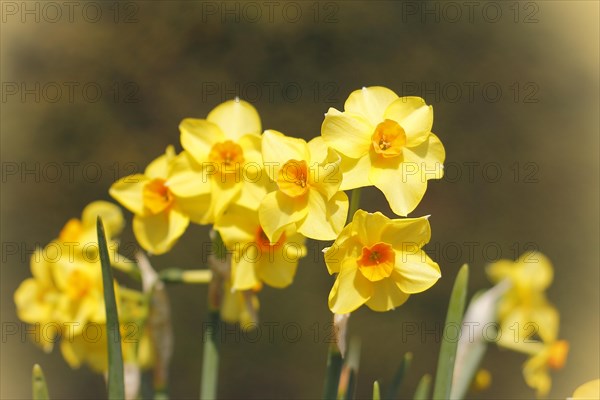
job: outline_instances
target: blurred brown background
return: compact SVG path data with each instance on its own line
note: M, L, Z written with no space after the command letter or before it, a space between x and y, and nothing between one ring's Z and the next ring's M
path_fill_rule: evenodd
M57 350L49 356L19 335L5 335L6 325L17 322L12 296L19 283L30 275L27 252L55 237L63 224L92 200L108 199L107 188L116 178L141 169L170 143L178 144L178 122L185 117L204 117L213 106L236 95L251 101L260 112L264 126L307 139L318 135L323 114L331 106L340 109L349 92L363 86L386 85L402 95L420 95L435 107L434 130L446 146L448 179L431 183L423 201L413 215L432 214L432 257L441 264L443 276L439 283L394 312L379 314L362 308L351 317L351 334L362 337L363 347L357 397L369 398L373 380L389 383L404 351L414 352L413 365L402 392L410 398L422 373L434 373L439 343L430 331L442 325L452 282L461 263L471 263L471 292L488 285L482 268L498 256L512 258L532 244L550 257L557 271L549 296L561 312L561 336L573 344L565 370L553 375L552 398L566 398L580 383L599 377L599 232L598 3L593 1L481 2L334 2L75 2L73 7L57 3L3 1L1 35L2 253L1 286L2 315L1 398L30 398L30 372L34 361L43 365L53 398L96 398L105 396L103 380L86 369L71 371ZM327 274L319 249L324 245L312 242L309 257L302 261L293 286L285 290L265 289L261 294L261 321L277 323L273 344L264 334L256 344L231 336L224 346L219 392L222 398L316 398L321 394L326 359L325 326L330 319L326 298L334 279ZM173 307L176 345L172 369L172 397L197 398L201 358L201 324L205 315L206 287L179 286L169 288ZM491 347L483 365L493 373L492 387L477 398L530 398L535 393L524 385L520 370L525 357ZM206 228L193 227L168 255L153 258L156 268L201 266L200 242L207 241ZM363 209L389 211L381 194L373 189L363 196ZM300 325L303 334L294 344L282 334L284 324ZM407 324L418 324L420 333L406 336ZM133 243L129 229L123 241ZM39 172L21 175L28 168Z

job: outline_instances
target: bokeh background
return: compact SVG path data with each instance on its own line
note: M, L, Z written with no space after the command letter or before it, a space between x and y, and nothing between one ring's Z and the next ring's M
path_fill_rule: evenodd
M421 95L435 110L434 130L447 148L447 179L431 182L423 202L412 215L432 214L433 239L428 249L441 266L443 277L434 287L393 312L379 314L363 308L352 315L349 332L362 338L363 348L356 396L367 399L374 379L389 383L403 353L414 352L413 366L402 390L410 398L422 373L434 373L440 341L429 331L441 329L452 283L460 264L471 264L470 294L488 285L483 267L498 257L513 258L532 245L549 256L555 267L555 279L548 295L561 312L561 336L572 343L566 368L553 376L552 398L564 398L583 382L599 377L599 53L599 3L592 1L478 2L473 7L462 2L350 1L255 2L145 1L120 3L76 2L72 13L61 3L2 1L1 37L2 268L0 293L2 305L1 398L30 398L30 371L34 361L43 365L53 398L103 398L104 380L87 369L70 370L58 351L48 355L20 335L5 335L5 324L18 322L12 297L19 283L29 275L28 251L55 238L64 223L92 200L109 199L107 189L116 178L141 169L170 144L178 144L178 122L185 117L204 117L215 105L236 95L251 101L260 112L264 126L306 139L318 135L323 114L330 107L341 109L349 92L363 86L384 85L403 95ZM219 394L224 398L316 398L321 394L326 358L325 326L331 320L325 299L334 279L327 274L319 249L325 245L311 241L309 257L301 262L294 284L286 290L265 289L261 294L261 320L278 324L272 344L265 335L255 343L230 335L223 353ZM206 286L170 286L176 344L171 373L173 398L197 398L202 348L200 337L206 304ZM473 397L502 399L534 397L520 375L525 356L491 347L483 365L494 375L491 388ZM201 242L207 241L207 228L194 226L169 254L152 258L155 268L202 266ZM373 189L363 195L363 209L389 211L382 195ZM281 327L291 323L301 327L302 335L295 343L284 338ZM406 335L407 324L418 324L418 334ZM127 229L123 242L133 244L132 232Z

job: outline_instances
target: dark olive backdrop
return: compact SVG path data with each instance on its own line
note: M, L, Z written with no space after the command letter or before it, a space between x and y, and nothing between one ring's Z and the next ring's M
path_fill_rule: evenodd
M54 238L66 220L79 214L84 205L96 199L109 199L107 191L114 178L142 168L169 144L178 144L178 122L185 117L203 117L220 102L238 95L252 102L261 114L263 126L308 139L318 135L324 112L331 106L341 109L349 92L363 86L385 85L402 95L420 95L435 107L434 131L446 146L448 179L430 183L426 196L412 216L431 214L433 237L429 249L442 268L442 279L430 290L414 297L397 311L380 314L362 308L351 317L350 334L361 336L363 347L357 395L368 398L373 380L389 383L403 353L412 350L415 359L402 393L410 398L422 373L434 373L439 343L431 332L442 324L452 282L461 263L471 263L471 293L487 284L483 267L498 256L510 258L532 243L552 259L557 273L548 295L561 312L561 336L573 343L566 368L555 376L552 397L565 398L581 383L599 376L598 137L598 3L590 1L484 2L326 2L173 2L73 3L5 2L2 6L1 48L2 240L1 296L2 302L1 397L29 398L31 365L38 361L45 369L53 398L96 398L104 396L103 380L86 369L71 371L57 350L49 356L19 335L5 335L9 325L17 322L12 296L20 281L29 276L27 251ZM314 398L320 396L326 360L325 325L331 320L325 299L334 279L327 274L317 243L311 241L309 257L301 262L294 284L286 290L265 289L261 294L261 320L277 324L272 344L265 331L255 344L250 337L229 335L223 351L219 394L224 398ZM171 374L173 398L196 398L199 386L202 324L205 312L206 287L169 287L174 313L176 344ZM493 373L492 387L478 398L532 398L520 375L523 356L491 347L483 365ZM168 255L152 258L156 268L200 266L207 229L194 226ZM363 196L363 209L390 212L381 193L370 189ZM286 323L302 329L302 335L293 343L294 328L289 328L287 340L281 331ZM129 224L123 242L133 243ZM412 326L418 327L415 335L405 335ZM21 176L26 169L39 171Z

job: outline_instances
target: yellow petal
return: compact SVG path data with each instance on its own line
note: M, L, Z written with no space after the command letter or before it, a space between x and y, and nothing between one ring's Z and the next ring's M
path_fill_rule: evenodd
M391 220L381 213L380 212L370 213L360 209L355 212L351 223L353 233L358 236L358 238L361 244L369 247L381 241L381 235L383 231L390 222Z
M321 129L321 134L326 145L348 157L354 158L358 158L368 153L371 146L371 137L375 128L367 119L360 115L347 112L342 113L334 108L330 108L325 116Z
M46 287L53 287L52 273L51 268L51 264L45 260L47 256L42 248L37 247L32 255L30 259L30 269L34 278L41 286ZM52 242L55 244L57 242ZM63 250L61 247L61 252Z
M233 280L232 288L235 290L247 290L251 289L260 283L255 271L256 261L260 256L257 246L248 245L250 246L244 246L244 252L239 255L239 259L234 262L232 266L232 282Z
M210 181L211 177L218 173L216 171L212 165L207 163L204 168L194 160L192 156L187 151L183 151L175 158L171 164L171 170L168 179L165 184L172 193L179 197L191 197L210 193L211 187Z
M287 226L302 220L307 214L308 210L307 206L308 200L308 196L297 198L292 198L278 191L267 194L263 200L259 208L259 217L260 223L265 233L271 242L276 242L280 235Z
M147 166L144 172L144 175L151 179L158 179L156 178L165 179L169 172L169 166L171 162L175 157L175 151L174 146L170 145L166 149L165 153L154 160Z
M347 216L348 206L348 199L344 192L338 192L329 202L318 190L312 189L308 193L308 211L306 217L298 226L298 232L307 237L318 240L334 240L342 230Z
M373 185L369 179L369 174L371 167L371 161L370 156L368 153L361 157L356 159L355 159L344 156L341 157L340 168L342 172L343 176L340 190L349 190L362 187L371 186Z
M551 388L551 379L549 375L548 370L545 366L546 364L546 359L543 353L537 355L532 357L524 364L523 373L527 385L536 390L538 397L546 396L549 392Z
M280 132L272 130L266 130L262 136L262 154L265 168L269 176L273 181L277 180L279 170L289 160L305 161L310 162L310 154L308 146L304 140L296 138L288 137Z
M225 135L219 127L210 121L199 119L186 118L180 123L179 128L181 133L180 138L181 144L184 150L188 151L197 162L201 164L206 161L213 145L226 139Z
M321 163L325 162L328 157L329 148L326 144L321 136L317 136L309 141L308 144L310 155L310 159L311 163Z
M392 310L406 302L409 298L409 294L403 292L400 288L398 284L391 279L387 278L373 283L373 293L370 299L365 303L369 308L375 311L382 312Z
M145 176L140 174L137 174L124 177L115 182L110 188L109 193L112 197L136 215L145 215L143 197L143 192L144 186L151 180Z
M298 257L288 258L288 253L284 252L287 248L285 243L282 247L272 249L272 251L267 253L263 251L261 258L256 265L257 274L261 281L270 286L278 288L284 288L290 285L293 281L296 271L298 263ZM299 245L303 247L303 242L293 242L294 246Z
M339 189L342 182L342 173L338 162L332 162L319 165L320 164L312 164L309 171L310 177L309 182L312 187L316 189L324 195L326 199L330 199L341 189Z
M255 169L262 170L263 163L262 154L262 138L260 134L247 134L239 138L237 142L241 147L243 151L244 163L244 168L249 169L253 172Z
M255 239L256 231L260 226L257 211L253 211L237 205L232 205L215 224L214 227L220 234L224 242L228 249L233 250L237 247L243 246Z
M517 261L518 267L515 278L516 278L515 284L524 288L530 288L531 290L540 291L546 290L552 282L553 278L553 268L549 259L541 253L536 251L528 251L519 257Z
M594 399L600 399L600 379L596 379L585 383L577 388L573 394L572 397L573 400Z
M125 221L121 209L115 204L105 201L94 201L85 207L82 213L82 224L85 229L92 229L95 233L97 216L101 216L104 226L108 233L107 234L108 237L114 237L120 234L125 225Z
M339 274L329 294L328 303L330 309L333 313L340 314L350 313L354 311L370 299L373 293L373 284L364 277L358 270L355 260L346 260L343 264Z
M276 184L272 182L264 170L262 170L259 174L253 177L246 176L243 180L241 189L238 195L233 199L232 203L246 208L252 210L256 211L267 193L277 190Z
M203 225L211 223L212 214L210 214L211 194L204 194L199 196L189 197L179 197L176 199L175 208L182 214L187 216L194 223Z
M396 251L395 266L395 272L397 273L392 276L399 288L406 293L411 294L423 292L433 286L441 276L440 269L437 263L430 259L424 251L419 250L418 252L400 252Z
M256 109L249 103L242 100L236 99L224 102L213 109L207 116L207 120L219 126L228 138L235 141L244 135L249 133L260 134L262 130L260 117Z
M515 268L515 264L513 261L505 259L501 259L489 265L486 268L486 273L489 279L494 283L498 283L503 280L507 278L512 278L514 273Z
M373 86L356 90L350 94L344 105L344 109L345 111L361 115L367 118L373 126L375 126L384 120L383 116L385 111L390 104L399 98L394 92L387 88L378 86Z
M348 224L338 236L334 243L329 247L325 249L324 254L326 265L330 274L339 273L342 263L347 259L358 259L362 250L362 245L356 238L356 236L352 236L352 225Z
M394 160L390 161L372 158L372 166L369 176L370 181L383 192L393 212L398 215L405 216L416 208L426 191L428 179L440 179L443 175L443 163L445 155L443 147L435 135L431 134L428 140L413 148L403 148L404 160L398 164L393 164Z
M189 223L189 218L175 210L154 215L144 216L135 215L133 222L133 229L137 240L142 247L149 252L157 255L165 253L170 250L177 240L185 231Z
M431 106L427 106L424 100L419 97L401 97L389 105L384 114L384 118L393 120L399 123L405 131L407 141L406 145L409 147L414 147L426 140L431 131L433 123L433 110Z
M414 253L430 241L431 235L431 228L427 217L422 217L418 218L411 218L393 219L388 222L381 233L381 241L392 245L395 250L406 251Z
M223 214L227 208L241 191L242 185L241 179L235 174L221 174L214 176L211 180L211 203L209 212L214 221L217 221Z

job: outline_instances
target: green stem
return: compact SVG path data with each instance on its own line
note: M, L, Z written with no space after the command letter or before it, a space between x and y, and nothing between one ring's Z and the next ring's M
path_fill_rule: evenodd
M35 364L33 368L32 379L32 386L33 392L32 398L35 400L48 400L49 396L45 378L43 372L41 368L38 364Z
M208 284L212 279L213 274L211 270L207 269L191 270L184 270L176 268L171 268L160 271L159 278L165 283L174 283L197 284Z
M357 188L352 190L349 208L348 213L348 221L346 222L351 222L353 218L355 212L359 209L361 196L361 188Z
M342 366L342 356L336 344L332 343L329 347L328 355L326 376L323 395L323 399L336 400L337 398L340 377Z

